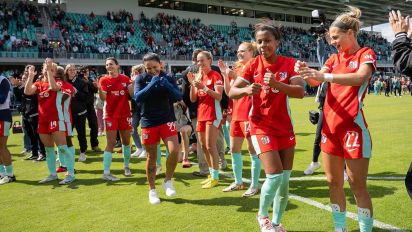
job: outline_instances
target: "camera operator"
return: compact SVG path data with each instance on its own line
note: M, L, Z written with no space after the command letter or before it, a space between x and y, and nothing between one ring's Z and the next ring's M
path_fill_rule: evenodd
M403 74L410 76L412 76L412 55L411 32L409 20L409 16L403 17L400 11L396 11L392 10L389 14L389 24L391 25L392 29L395 34L395 39L392 44L393 61L395 68Z

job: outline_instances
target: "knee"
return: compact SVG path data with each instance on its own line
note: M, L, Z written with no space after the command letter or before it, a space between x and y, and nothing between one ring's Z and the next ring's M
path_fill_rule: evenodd
M362 181L349 179L348 181L350 186L351 190L355 196L359 196L363 195L366 191L367 187L366 186L366 181Z
M344 182L342 177L342 180L340 180L340 178L333 177L329 176L328 178L327 176L327 180L329 187L329 188L334 189L339 189L343 188Z

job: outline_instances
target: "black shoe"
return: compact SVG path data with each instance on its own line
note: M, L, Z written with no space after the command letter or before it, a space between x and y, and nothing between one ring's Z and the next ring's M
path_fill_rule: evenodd
M122 143L119 141L115 144L114 148L121 148L122 147Z
M39 156L36 161L45 161L46 160L46 156L43 155L39 155Z
M208 175L208 173L202 173L198 171L194 171L192 174L192 175L200 177L207 177Z
M27 160L37 160L38 158L38 156L32 155L24 159Z
M14 176L9 177L11 176L4 176L0 181L0 185L6 184L8 183L15 182L16 180L15 176L13 175Z

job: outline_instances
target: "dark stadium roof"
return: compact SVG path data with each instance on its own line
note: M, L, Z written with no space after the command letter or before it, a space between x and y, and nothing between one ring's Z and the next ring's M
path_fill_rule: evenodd
M308 12L310 17L310 12L315 9L323 10L326 14L328 18L331 18L339 13L347 5L351 5L359 7L362 11L362 16L361 20L364 22L364 26L376 25L388 22L388 11L391 9L398 9L405 14L412 15L412 1L400 0L390 0L392 1L384 0L237 0L233 2L240 2L250 4L255 4L260 6L275 7L285 11L285 13L291 13L291 9L303 12Z

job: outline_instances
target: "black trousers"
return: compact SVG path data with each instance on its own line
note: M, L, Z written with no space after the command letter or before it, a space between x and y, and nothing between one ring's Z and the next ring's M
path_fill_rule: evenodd
M313 156L312 161L314 162L318 162L318 160L321 150L320 146L321 138L321 133L323 121L323 110L320 110L319 114L319 118L318 120L316 132L313 151Z
M90 143L92 148L98 146L99 144L99 142L97 138L98 136L98 127L97 118L94 106L93 104L88 104L87 107L87 111L86 115L88 123L90 130Z
M35 117L23 117L23 125L26 131L29 138L30 138L32 154L34 157L39 156L39 152L45 156L46 156L45 148L43 143L41 141L38 132L37 134L38 122L38 116L33 116Z
M85 153L87 149L86 129L86 113L85 113L81 115L73 115L73 124L74 126L73 130L75 128L77 132L77 137L79 142L80 150L81 153Z

